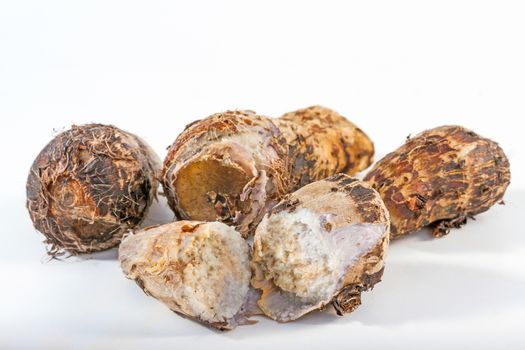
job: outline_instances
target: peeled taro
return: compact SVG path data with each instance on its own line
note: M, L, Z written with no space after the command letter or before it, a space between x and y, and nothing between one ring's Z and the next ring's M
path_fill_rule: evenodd
M367 184L343 174L339 174L305 186L293 193L288 195L263 218L254 235L252 266L254 273L252 280L253 287L262 291L262 295L257 303L264 314L273 319L282 322L292 321L313 310L322 308L332 303L338 314L351 312L359 305L361 292L372 288L381 278L384 267L384 259L389 240L389 218L388 213L378 193Z
M247 318L257 310L253 301L257 294L250 286L251 272L249 262L249 248L247 243L235 229L219 222L208 223L193 221L181 221L163 225L150 227L125 237L119 248L119 258L123 272L129 278L135 281L146 293L161 301L172 310L180 314L215 328L224 330L234 328L238 325L254 323Z

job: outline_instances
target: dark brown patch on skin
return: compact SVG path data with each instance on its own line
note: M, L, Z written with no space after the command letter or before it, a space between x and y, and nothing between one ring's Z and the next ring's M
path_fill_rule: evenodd
M97 124L75 126L55 137L39 154L32 165L27 182L27 208L36 229L44 234L46 238L45 243L50 245L49 255L55 256L66 251L73 255L98 251L116 246L125 232L141 223L155 195L157 184L156 180L158 168L156 157L147 146L137 137L112 126Z
M336 182L338 186L344 187L345 186L353 183L359 180L355 179L357 178L353 178L341 173L328 177L326 180L332 182Z
M349 193L356 202L363 202L372 200L375 196L375 191L369 188L359 185L355 186L351 186Z
M384 213L382 216L380 209L377 204L377 193L373 188L369 187L366 183L362 182L357 179L344 174L337 174L324 179L328 182L333 182L335 186L330 188L331 192L337 192L339 191L345 193L350 196L355 203L360 203L356 207L363 221L367 223L373 223L384 219Z
M410 139L400 148L381 159L365 177L365 181L371 184L381 195L391 215L391 234L393 238L415 231L424 226L433 225L435 236L441 236L449 232L451 228L459 227L466 222L466 218L487 210L494 204L501 200L510 181L510 172L509 163L502 149L495 142L479 136L473 132L458 126L444 126L426 131L419 135Z
M371 188L362 185L353 181L340 181L341 186L342 190L346 192L355 202L360 204L356 207L358 211L362 217L364 222L371 223L375 222L380 220L380 216L381 210L376 204L377 196L377 192ZM347 185L343 185L344 182Z
M325 179L326 181L337 182L348 178L352 179L354 179L342 173L338 173L331 176L330 176Z

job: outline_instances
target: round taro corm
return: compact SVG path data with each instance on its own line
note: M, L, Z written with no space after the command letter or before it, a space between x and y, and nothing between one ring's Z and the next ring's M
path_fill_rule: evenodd
M160 167L158 158L145 142L138 137L113 126L97 124L87 124L71 128L61 133L45 146L33 163L27 181L27 207L35 228L47 237L44 242L50 245L48 252L52 257L65 252L74 255L104 250L118 245L124 233L142 222L156 193L158 183L156 175Z

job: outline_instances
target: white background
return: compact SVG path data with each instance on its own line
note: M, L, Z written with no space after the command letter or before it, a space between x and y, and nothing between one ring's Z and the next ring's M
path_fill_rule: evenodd
M524 348L525 292L525 234L523 226L525 191L524 141L525 93L525 10L520 1L318 1L184 1L1 1L0 6L0 117L1 187L0 218L2 225L0 247L0 348L158 348L301 348L437 348ZM392 243L383 282L364 296L361 308L342 319L329 312L312 314L294 323L281 325L261 318L259 324L220 334L177 316L123 277L113 251L82 259L46 263L42 237L34 231L24 206L26 177L33 158L58 130L80 123L93 121L113 124L144 137L163 158L165 150L187 123L225 109L243 108L271 116L317 103L336 109L363 128L374 139L379 157L401 145L406 136L435 126L453 123L463 125L499 142L511 159L512 182L505 199L507 206L497 206L443 239L433 240L426 230ZM149 222L167 222L173 217L163 202L153 210Z

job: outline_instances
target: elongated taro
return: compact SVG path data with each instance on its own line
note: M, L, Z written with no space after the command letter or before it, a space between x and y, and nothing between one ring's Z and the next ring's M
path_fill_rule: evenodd
M365 177L365 181L371 184L381 195L390 213L391 219L391 234L393 238L407 234L428 225L432 227L432 231L435 236L446 235L452 227L458 227L466 222L467 218L488 210L494 204L501 201L506 189L510 182L510 174L509 161L501 148L494 142L460 126L441 126L424 132L408 140L403 146L381 159Z

